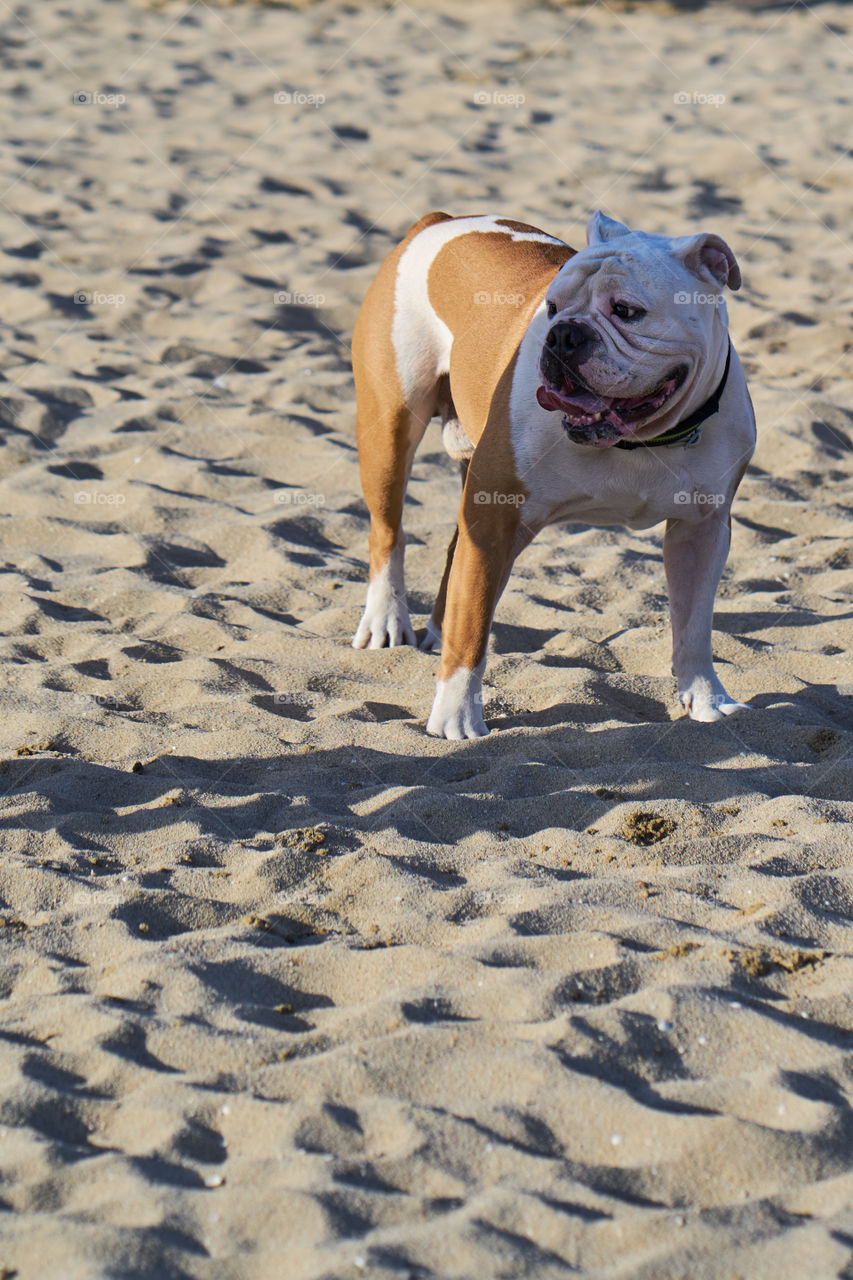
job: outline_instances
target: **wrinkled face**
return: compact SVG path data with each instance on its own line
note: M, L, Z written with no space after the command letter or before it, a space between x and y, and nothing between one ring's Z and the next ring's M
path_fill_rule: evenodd
M740 278L731 252L717 237L699 236L679 241L632 231L597 214L590 224L591 244L568 261L555 278L546 294L547 327L540 360L541 383L536 397L543 408L562 412L565 429L572 441L606 447L641 430L645 439L676 423L696 375L706 369L708 356L728 322L720 290L726 278L735 288Z

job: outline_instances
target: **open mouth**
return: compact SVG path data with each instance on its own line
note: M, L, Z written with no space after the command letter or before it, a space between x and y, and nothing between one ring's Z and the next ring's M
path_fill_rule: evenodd
M566 377L559 388L546 384L540 385L537 390L537 402L546 410L563 412L563 425L572 439L584 442L590 440L614 440L631 432L665 404L682 384L687 374L687 365L679 365L663 380L648 392L631 397L610 397L602 395L585 386L575 377L574 381Z

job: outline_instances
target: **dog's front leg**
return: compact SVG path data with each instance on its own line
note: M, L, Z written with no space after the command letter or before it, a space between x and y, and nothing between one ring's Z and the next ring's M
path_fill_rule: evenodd
M489 732L483 716L482 678L494 608L508 579L516 555L530 540L534 531L525 529L519 517L524 495L483 489L469 476L460 515L459 532L450 571L442 633L442 658L434 704L426 727L429 734L454 739L481 737Z
M691 718L701 721L715 721L746 707L729 696L714 671L712 658L711 639L714 601L718 583L727 557L730 543L729 509L715 509L693 520L671 519L667 523L663 546L665 567L669 590L673 645L672 669L677 681L680 700Z

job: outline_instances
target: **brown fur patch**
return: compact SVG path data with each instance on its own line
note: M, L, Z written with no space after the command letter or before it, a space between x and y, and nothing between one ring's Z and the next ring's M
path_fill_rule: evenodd
M504 232L473 232L448 242L437 254L428 273L428 289L431 305L453 334L450 362L450 390L460 423L476 446L469 468L459 519L459 534L450 569L442 639L441 679L447 679L459 667L473 669L485 654L494 608L519 544L520 502L528 492L517 476L509 432L509 398L519 345L551 281L573 252L568 246L536 241L515 241ZM537 233L537 228L503 219L502 224L518 232Z
M489 415L469 465L458 521L458 537L449 572L442 638L442 655L439 678L446 681L459 667L473 670L485 655L495 605L511 563L520 519L519 510L527 491L516 475L508 431L508 404L516 358L514 353L492 395Z
M487 422L494 393L552 279L574 251L567 246L537 241L515 241L505 232L472 232L455 238L438 251L428 273L428 290L431 306L453 334L450 367L450 390L459 421L475 445ZM533 227L507 220L507 227L522 232L543 234Z

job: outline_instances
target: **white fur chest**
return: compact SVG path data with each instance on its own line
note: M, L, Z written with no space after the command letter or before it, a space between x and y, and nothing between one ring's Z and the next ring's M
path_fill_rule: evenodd
M743 380L738 363L725 412L718 413L704 428L697 443L626 450L613 447L602 449L570 442L557 414L543 410L536 401L541 347L548 324L543 307L535 315L521 343L510 399L510 436L519 476L530 493L523 507L523 522L536 529L559 520L573 520L595 526L649 527L671 518L701 520L729 502L737 479L734 463L755 432L746 391L739 393L736 379ZM737 404L743 412L733 419L732 409Z

